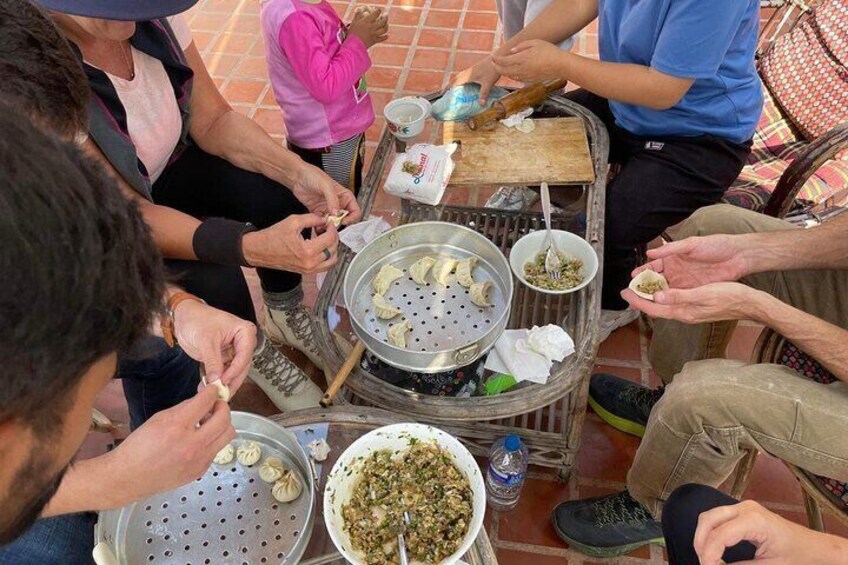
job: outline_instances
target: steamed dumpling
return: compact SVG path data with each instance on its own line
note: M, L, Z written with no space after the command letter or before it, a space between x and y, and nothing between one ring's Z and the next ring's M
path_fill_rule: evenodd
M450 279L449 275L453 272L459 262L452 258L443 258L438 260L437 260L432 269L433 278L441 285L447 287L450 283Z
M396 324L388 330L388 343L397 347L406 348L407 344L406 333L413 328L409 320L404 320L403 322Z
M411 277L418 285L426 285L426 275L436 262L435 259L429 256L425 256L418 260L410 267L409 272Z
M403 271L389 264L383 266L375 277L372 283L373 287L377 294L385 295L394 281L403 276Z
M372 301L377 317L381 319L391 319L400 314L402 314L402 310L391 304L383 295L378 293L373 296Z
M456 268L457 282L464 287L470 287L474 282L472 275L472 272L478 260L477 257L469 257L458 262Z
M260 467L258 473L260 478L264 481L269 483L273 483L281 478L286 469L281 460L276 457L267 457Z
M233 459L235 454L235 450L232 444L228 444L218 452L212 461L216 464L225 465L230 463Z
M469 288L469 296L471 301L476 305L483 307L488 307L493 305L489 300L488 295L493 285L491 281L486 281L472 284Z
M238 448L236 454L239 463L245 466L251 466L258 462L261 457L261 446L255 441L248 440L241 443Z
M288 469L285 469L281 477L275 483L272 489L272 495L277 501L285 503L293 501L299 497L303 489L303 485L295 473Z

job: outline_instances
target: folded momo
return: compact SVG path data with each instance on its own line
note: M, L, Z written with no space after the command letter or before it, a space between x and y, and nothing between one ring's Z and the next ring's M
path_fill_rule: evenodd
M426 275L436 262L436 260L429 256L425 256L418 260L410 267L409 272L411 277L418 285L426 285Z
M281 460L276 457L268 457L261 465L258 472L260 479L269 483L273 483L280 479L286 470L286 469Z
M488 307L493 305L489 300L488 295L493 285L491 281L486 281L472 284L469 289L469 296L471 301L476 305L483 307Z
M411 321L405 319L403 322L396 324L388 330L388 343L397 347L406 348L407 346L406 333L412 329Z
M391 319L400 314L402 314L402 310L393 305L381 294L377 293L372 298L372 305L374 306L375 312L378 318L387 320Z
M456 268L457 282L464 287L469 287L475 283L472 276L472 272L478 260L477 257L470 257L465 259L458 261Z
M403 276L403 271L389 264L383 266L375 277L372 283L373 287L377 294L385 295L394 281Z
M216 464L225 465L230 463L233 459L235 454L235 450L232 444L226 444L216 455L212 461Z
M450 283L450 278L449 276L454 270L459 262L455 259L451 258L442 258L437 260L432 269L433 278L441 285L447 287Z
M288 469L285 469L281 477L275 483L272 489L272 495L277 501L285 503L290 502L298 498L303 490L303 486L300 480L295 473Z
M251 466L258 462L261 457L261 446L255 441L248 440L241 443L238 448L236 454L239 463L245 466Z

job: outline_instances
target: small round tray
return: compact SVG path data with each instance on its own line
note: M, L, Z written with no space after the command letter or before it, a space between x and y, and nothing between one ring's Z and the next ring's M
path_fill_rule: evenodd
M253 414L232 412L232 420L237 432L235 447L242 441L253 440L262 446L262 457L257 464L247 468L234 460L228 465L213 464L202 477L178 489L150 497L118 510L101 512L95 534L96 541L107 541L120 564L130 565L163 563L172 564L267 564L297 563L303 555L311 535L315 496L311 463L292 433L269 420ZM279 457L286 466L296 471L304 486L301 496L291 503L279 503L271 495L271 485L258 477L259 465L269 456Z

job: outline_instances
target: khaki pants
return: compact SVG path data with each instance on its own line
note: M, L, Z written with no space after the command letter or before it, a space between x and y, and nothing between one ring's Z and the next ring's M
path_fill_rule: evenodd
M761 450L817 474L848 482L848 384L841 382L825 385L806 379L787 367L725 360L723 356L735 323L689 325L656 319L650 356L654 369L668 386L664 395L652 411L644 438L628 476L628 491L659 519L663 502L678 487L689 482L717 487L727 479L747 449ZM748 285L767 292L800 309L842 327L848 327L848 271L819 271L766 272L742 280ZM700 209L684 225L678 238L719 233L748 233L791 229L785 222L724 204ZM804 253L803 249L787 249L786 253Z

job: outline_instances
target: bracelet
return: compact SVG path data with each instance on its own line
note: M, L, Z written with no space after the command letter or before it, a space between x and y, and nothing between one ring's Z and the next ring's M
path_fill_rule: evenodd
M177 344L175 329L175 311L179 304L187 300L193 300L206 304L204 300L190 293L183 291L179 291L172 294L168 299L165 307L165 311L160 317L160 328L164 339L168 346L174 348Z
M242 247L242 239L245 233L256 231L256 227L248 222L243 222L222 218L208 218L202 222L195 232L192 241L193 250L199 261L236 266L249 266L244 257Z

